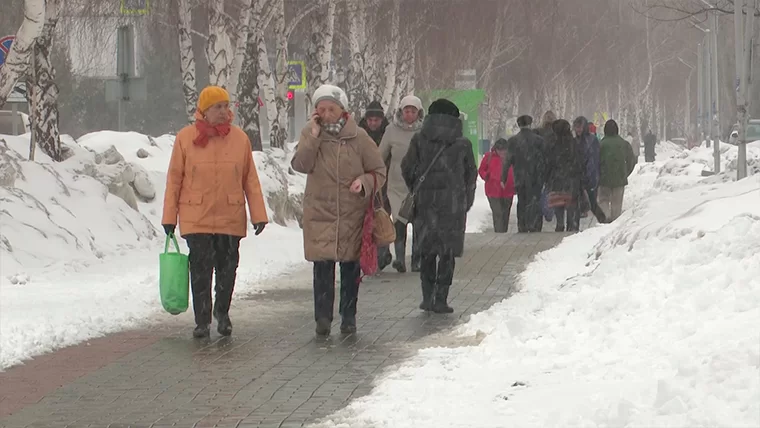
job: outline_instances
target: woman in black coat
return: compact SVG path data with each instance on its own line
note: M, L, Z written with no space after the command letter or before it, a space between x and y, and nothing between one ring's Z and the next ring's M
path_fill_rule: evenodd
M415 198L414 228L418 231L418 250L421 255L420 273L423 299L419 309L441 313L453 312L447 301L450 287L452 283L456 257L461 257L463 252L467 213L473 205L476 187L477 173L471 142L463 136L463 127L458 107L446 99L439 99L431 104L420 131L412 138L409 149L401 164L402 174L411 192L419 185ZM425 178L420 177L430 165L430 169Z
M549 204L554 207L557 221L556 231L561 232L565 230L565 215L567 215L567 231L579 231L580 215L579 203L583 193L583 180L585 175L584 156L572 133L571 125L565 120L561 119L554 122L552 126L553 134L547 146L547 189L549 193Z

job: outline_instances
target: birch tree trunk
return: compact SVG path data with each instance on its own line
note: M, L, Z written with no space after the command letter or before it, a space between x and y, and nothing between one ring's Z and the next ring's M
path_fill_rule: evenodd
M271 139L271 130L274 129L274 123L277 119L277 110L275 90L275 83L268 56L268 52L265 39L262 31L257 38L258 82L266 110L267 122L269 126Z
M259 75L259 47L260 39L263 38L262 15L264 0L256 0L249 16L249 31L246 39L245 52L239 77L238 92L239 105L238 109L241 127L249 138L253 151L263 151L260 125L260 109L259 98L260 94Z
M366 23L362 19L362 8L363 0L346 0L346 12L348 21L348 27L349 51L350 57L347 75L347 86L346 90L349 101L349 111L356 113L361 111L361 107L365 105L370 101L366 99L366 92L364 86L364 78L365 68L362 45L364 38L365 27Z
M289 79L288 78L288 58L287 39L285 25L285 21L284 0L276 0L274 7L276 8L274 20L274 30L276 41L275 94L275 105L277 113L270 127L270 143L272 147L285 148L286 144L288 128L288 104L287 96Z
M34 39L41 33L44 25L45 17L45 0L25 0L24 21L18 30L10 51L7 55L6 60L0 68L0 106L5 103L13 88L13 85L21 78L28 68L30 58L33 52Z
M237 33L237 39L235 45L235 49L228 82L227 87L232 102L238 101L240 75L242 70L242 66L245 58L249 33L252 31L252 21L250 17L252 13L253 6L253 0L244 0L242 4L242 12L236 33Z
M308 71L307 75L308 83L308 89L306 99L307 105L310 106L314 91L320 86L327 83L330 79L330 68L332 59L334 30L334 24L336 12L336 0L323 0L319 8L312 14L311 25L311 32L309 47L307 51L307 63Z
M385 111L389 111L393 100L394 91L396 87L396 74L397 74L400 39L400 12L401 0L393 0L391 22L391 32L386 54L386 60L384 72L385 76L385 83L382 96L381 103Z
M182 78L183 92L185 104L185 109L189 123L194 122L194 115L197 108L197 101L198 97L197 90L195 58L194 54L191 29L192 15L189 0L179 0L178 7L179 8L178 15L179 23L178 27L179 39L180 63L180 70Z
M211 85L227 87L231 73L233 52L232 51L230 38L227 32L227 28L224 9L224 0L212 0L209 6L209 36L206 48L206 53L209 71L209 81Z
M55 161L62 161L60 142L58 100L59 90L55 80L55 70L51 61L51 54L54 32L59 18L61 0L46 0L45 20L41 34L37 37L33 46L33 56L31 78L28 85L28 95L32 106L31 110L32 138L42 151Z

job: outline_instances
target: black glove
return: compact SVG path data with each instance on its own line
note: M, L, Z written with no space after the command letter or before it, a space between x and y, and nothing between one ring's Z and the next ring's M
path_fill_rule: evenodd
M266 223L255 223L254 226L255 230L255 234L256 236L260 235L263 231L266 225Z
M167 236L174 234L174 233L176 226L177 225L171 224L162 224L162 225Z

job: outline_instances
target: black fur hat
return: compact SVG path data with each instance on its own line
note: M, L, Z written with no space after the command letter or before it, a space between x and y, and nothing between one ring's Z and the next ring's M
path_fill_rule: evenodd
M459 118L460 116L460 112L457 106L452 102L446 99L438 99L431 104L428 110L428 114L444 114Z

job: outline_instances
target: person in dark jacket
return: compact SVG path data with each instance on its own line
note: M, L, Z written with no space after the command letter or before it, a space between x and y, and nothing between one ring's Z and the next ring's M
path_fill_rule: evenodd
M583 151L583 156L585 168L584 183L583 189L586 196L582 194L581 203L585 201L587 195L588 201L588 206L596 218L599 223L606 223L607 221L605 214L598 205L597 198L600 169L600 142L596 135L591 133L588 120L584 116L579 116L573 123L577 141L580 149Z
M600 204L607 214L609 220L613 221L619 217L622 212L622 207L625 187L628 183L628 178L636 165L637 159L630 144L620 136L618 124L613 120L608 120L603 128L605 136L602 140L600 153L601 163L599 198Z
M517 123L521 130L507 141L507 153L502 171L501 183L506 186L508 170L513 166L516 195L518 199L517 204L518 233L541 232L543 224L543 215L541 205L541 196L545 174L545 161L544 157L545 143L541 137L531 130L532 118L528 115L518 116Z
M644 138L644 142L645 162L654 162L656 156L655 151L655 147L657 140L655 136L650 129Z
M546 183L549 194L549 205L555 209L555 215L557 220L556 231L561 232L565 231L565 219L567 231L578 231L580 220L579 203L583 193L583 186L585 177L584 153L577 140L573 137L570 125L566 120L561 119L554 122L553 127L554 136L547 146L547 179Z
M431 104L420 131L413 136L407 153L402 162L402 174L407 185L410 190L419 184L419 190L415 197L415 212L413 218L413 228L418 231L418 250L421 256L420 274L422 293L421 309L438 313L450 313L454 311L448 304L448 296L453 277L456 257L461 257L463 253L466 224L466 216L474 201L478 171L475 164L471 141L463 137L463 125L458 107L449 100L439 99ZM422 181L421 176L428 167L431 168Z
M389 122L385 116L381 103L377 101L372 101L367 106L364 117L359 121L359 126L365 130L375 143L379 146L384 135ZM378 273L386 267L392 262L392 255L390 251L390 245L386 246L378 246L377 250L378 262ZM385 211L391 212L390 202L387 195L387 188L388 184L387 180L382 189L382 198ZM386 162L386 169L390 168Z

